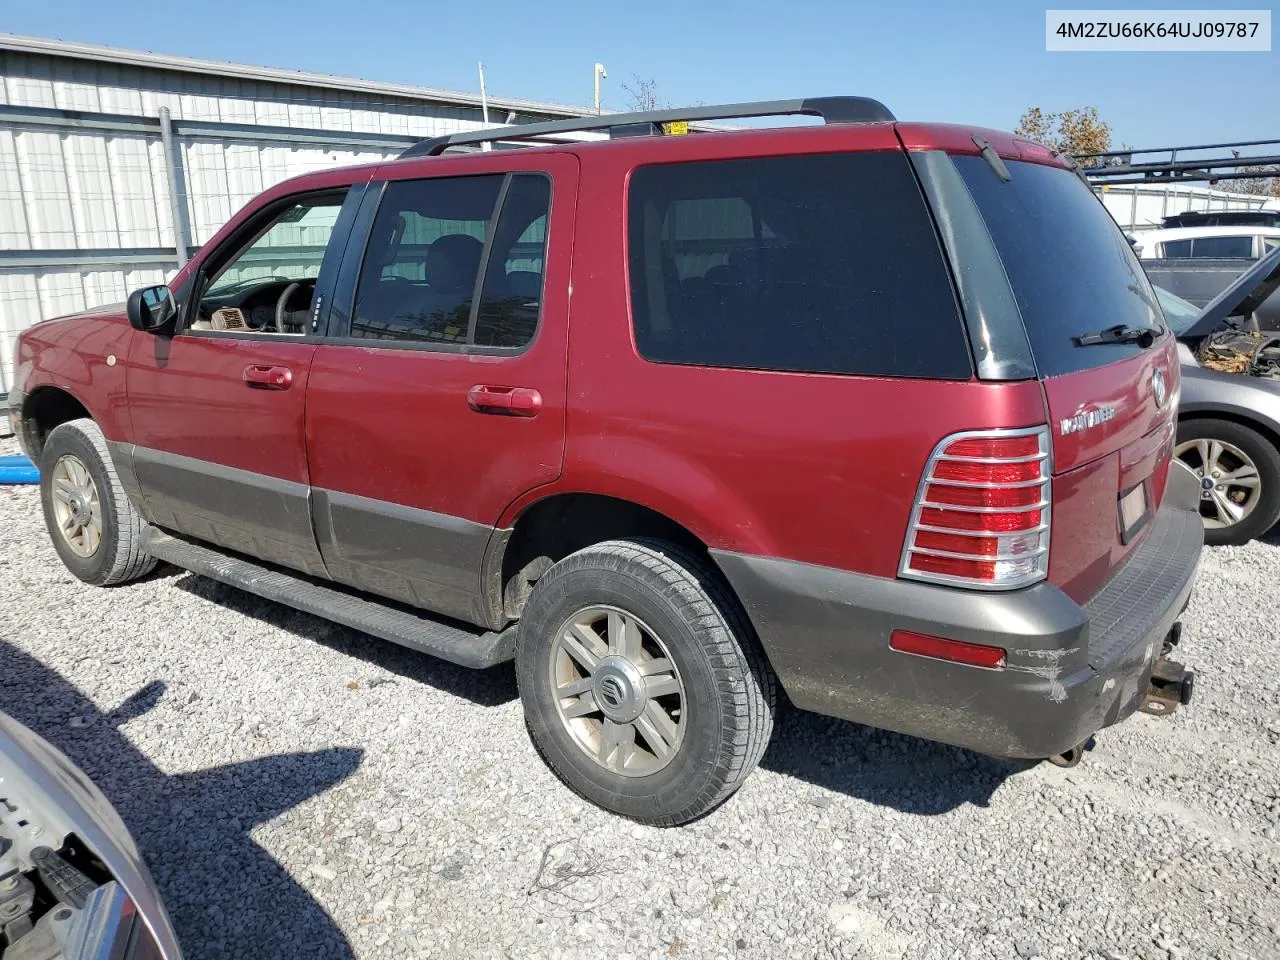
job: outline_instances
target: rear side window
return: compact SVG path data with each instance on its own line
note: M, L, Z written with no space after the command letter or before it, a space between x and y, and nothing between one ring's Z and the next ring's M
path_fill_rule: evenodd
M1219 236L1217 237L1201 237L1193 240L1191 256L1195 258L1251 258L1253 254L1253 238L1249 236Z
M1202 237L1165 242L1162 246L1163 257L1173 259L1191 258L1202 259L1229 258L1253 258L1253 237L1246 236L1218 236Z
M1061 168L1019 161L1005 161L1012 178L1004 182L981 156L959 156L953 160L982 215L998 251L1026 328L1038 372L1045 378L1111 363L1142 351L1137 344L1076 345L1072 338L1118 325L1158 329L1161 315L1154 292L1124 235L1098 199L1072 172Z
M372 230L358 281L350 335L355 338L494 347L521 348L533 339L540 313L546 225L550 202L550 180L539 173L396 181L387 185Z
M641 167L631 175L628 230L631 301L637 347L643 357L658 362L770 370L967 380L972 372L964 330L938 240L906 156L898 151L743 159Z

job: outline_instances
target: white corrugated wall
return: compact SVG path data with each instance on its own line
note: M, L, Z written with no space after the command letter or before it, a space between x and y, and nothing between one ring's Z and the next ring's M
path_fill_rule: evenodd
M154 249L176 245L164 154L159 136L117 132L75 132L0 126L0 251L127 251L151 248L152 254L123 265L58 266L0 261L0 391L8 389L16 333L40 319L123 300L132 289L170 277L177 266L171 258L156 256ZM482 126L477 108L402 98L381 98L345 90L241 79L0 49L0 104L152 117L166 106L174 119L332 130L338 140L344 131L429 137ZM263 189L289 177L323 167L373 161L395 151L264 141L231 142L214 137L182 136L178 142L185 182L184 203L193 246L206 242L232 213Z
M1260 195L1237 193L1225 189L1183 184L1175 185L1131 184L1111 185L1101 186L1100 193L1104 204L1120 226L1127 231L1136 233L1161 227L1163 217L1191 211L1245 210L1280 206L1280 201Z

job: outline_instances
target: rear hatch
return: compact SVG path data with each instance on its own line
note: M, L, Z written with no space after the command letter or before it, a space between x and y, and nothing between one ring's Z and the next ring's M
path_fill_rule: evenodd
M974 290L962 290L981 376L1014 380L1029 373L1041 380L1050 428L1052 485L1049 579L1081 603L1106 583L1142 538L1163 497L1175 431L1179 371L1174 338L1164 330L1157 299L1136 256L1103 205L1073 172L1058 165L1042 147L999 134L960 137L949 129L943 147L948 157L953 209L959 181L988 234L964 244L949 237L959 287L966 287L965 273L981 272L981 246L1003 267L996 309L984 312L975 330ZM1005 329L1001 346L998 313L1013 317L1015 306L1024 334L1021 343ZM938 183L925 183L933 205L938 207ZM1013 358L982 355L993 344ZM909 149L918 150L907 130L902 138ZM957 220L941 225L945 240ZM1121 327L1130 333L1106 333Z

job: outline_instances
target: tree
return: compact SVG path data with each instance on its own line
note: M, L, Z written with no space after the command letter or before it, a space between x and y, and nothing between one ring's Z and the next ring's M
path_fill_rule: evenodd
M1020 118L1015 134L1038 141L1058 153L1074 157L1084 166L1094 165L1098 154L1109 151L1111 146L1111 127L1102 120L1096 107L1088 106L1048 114L1039 107L1030 107Z
M661 100L658 94L656 80L652 78L645 78L633 73L631 81L622 83L621 87L627 98L627 103L629 110L639 112L669 108L670 104Z

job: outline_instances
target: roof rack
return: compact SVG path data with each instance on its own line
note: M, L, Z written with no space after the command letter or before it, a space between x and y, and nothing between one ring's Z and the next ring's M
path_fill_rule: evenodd
M871 98L841 96L704 106L592 116L539 123L521 124L453 134L420 141L402 152L401 158L439 155L452 146L527 139L566 133L605 130L614 136L661 135L661 124L680 121L702 121L790 115L819 116L828 124L891 122L896 118L883 104Z
M1163 148L1119 150L1081 156L1076 159L1091 164L1081 171L1091 183L1127 184L1207 181L1211 184L1223 180L1262 178L1277 175L1271 168L1280 167L1280 156L1274 153L1280 140L1259 140ZM1199 159L1185 159L1185 154L1211 150L1229 150L1231 155ZM1242 148L1269 147L1272 152L1268 154L1242 155ZM1134 162L1134 156L1139 155L1161 154L1165 156Z

